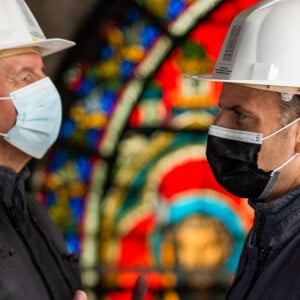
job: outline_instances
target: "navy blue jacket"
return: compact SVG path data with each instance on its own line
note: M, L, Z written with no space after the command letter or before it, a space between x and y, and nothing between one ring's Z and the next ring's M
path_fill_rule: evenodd
M4 299L15 300L71 300L75 291L81 288L81 283L77 259L73 256L67 253L64 241L61 234L49 217L43 206L36 200L25 192L24 185L24 181L30 173L26 170L18 174L8 168L0 167L0 300Z
M269 203L260 203L253 201L249 201L250 205L255 209L255 220L253 228L248 236L240 261L235 280L227 296L227 300L241 300L246 299L257 300L279 300L286 299L293 300L300 299L300 187L274 201Z

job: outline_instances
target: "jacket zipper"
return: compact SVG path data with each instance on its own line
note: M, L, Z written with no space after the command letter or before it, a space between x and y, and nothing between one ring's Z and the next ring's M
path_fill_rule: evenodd
M258 255L257 265L253 276L246 293L244 299L247 299L249 295L249 294L256 282L259 276L262 271L266 258L269 252L269 249L260 248L258 251L259 252Z
M259 275L261 272L265 262L265 260L267 256L269 251L268 249L262 249L264 248L260 249L259 255L258 266L257 270L256 275Z

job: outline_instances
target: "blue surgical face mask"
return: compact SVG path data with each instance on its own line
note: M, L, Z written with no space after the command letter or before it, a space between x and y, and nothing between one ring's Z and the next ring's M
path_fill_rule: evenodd
M55 141L58 136L62 119L62 115L61 98L56 88L50 78L46 77L44 78L10 93L8 97L0 97L0 100L11 100L17 111L17 116L15 125L6 133L0 133L7 142L24 152L35 158L41 158Z

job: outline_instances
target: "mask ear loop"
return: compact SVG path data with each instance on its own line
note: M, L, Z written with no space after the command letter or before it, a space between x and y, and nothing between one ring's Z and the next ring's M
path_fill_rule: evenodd
M272 174L279 171L279 170L283 168L288 164L300 154L298 153L296 153L285 162L281 165L280 166L273 170Z
M300 118L298 118L296 119L290 123L276 131L269 135L263 138L263 140L269 139L269 138L282 131L291 126L300 120ZM289 163L297 156L300 154L298 153L296 153L285 162L281 165L280 166L273 170L272 174L274 174L278 171L284 167Z
M276 131L265 137L263 137L263 140L266 140L270 138L278 133L279 133L287 128L291 126L300 120L300 117L296 119L295 120L288 124Z
M6 100L10 100L13 98L9 97L0 97L0 101L3 100L3 101ZM2 136L3 137L7 137L8 135L9 134L1 133L0 134L0 138Z
M262 193L259 195L258 199L263 199L269 195L275 184L279 176L279 170L286 166L289 163L297 156L300 154L298 153L296 153L285 162L281 165L272 171L271 174L270 179Z

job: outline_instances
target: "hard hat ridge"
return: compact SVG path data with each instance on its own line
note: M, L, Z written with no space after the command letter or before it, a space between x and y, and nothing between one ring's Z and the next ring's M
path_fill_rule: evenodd
M24 0L0 0L0 53L5 52L5 55L8 55L7 50L16 49L22 49L39 48L41 56L45 56L65 49L74 45L75 43L67 40L55 38L51 39L47 39L34 16L27 5Z
M264 0L238 14L234 19L226 36L212 75L195 75L191 78L198 79L204 79L216 81L237 83L254 87L259 89L263 89L275 91L286 94L284 97L285 101L291 97L286 97L287 94L300 94L300 34L299 30L300 26L300 0Z

